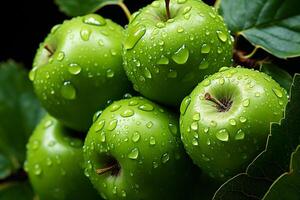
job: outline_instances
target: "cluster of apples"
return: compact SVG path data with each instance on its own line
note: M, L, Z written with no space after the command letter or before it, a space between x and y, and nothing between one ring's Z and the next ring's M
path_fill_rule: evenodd
M223 181L243 169L264 147L271 122L278 122L282 118L287 101L287 92L269 76L260 72L239 67L225 67L232 65L232 40L221 16L211 7L198 0L157 0L150 5L133 14L125 30L110 20L94 14L74 18L54 27L37 52L29 77L33 82L36 94L48 113L36 128L27 146L27 160L25 164L33 188L42 200L65 199L127 199L131 200L176 199L188 199L191 192L195 171L199 170L216 180Z

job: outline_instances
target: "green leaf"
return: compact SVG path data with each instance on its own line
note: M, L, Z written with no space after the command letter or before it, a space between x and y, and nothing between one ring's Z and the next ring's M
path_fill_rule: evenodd
M300 146L299 144L296 150L296 151L292 153L290 164L290 171L283 174L273 183L269 190L264 197L263 200L280 200L284 199L293 200L299 200L300 194Z
M274 80L278 82L281 86L282 87L286 89L286 91L289 91L290 88L293 80L292 76L286 71L280 68L274 64L270 63L265 63L260 67L260 71L261 71L271 76Z
M34 195L29 183L27 182L14 182L12 183L7 183L0 185L0 200L18 200L16 199L25 200L32 200L36 199L34 196Z
M233 0L222 0L221 2L220 11L224 18L226 23L231 31L238 35L242 35L256 47L260 47L272 54L280 58L296 57L300 55L300 0Z
M106 5L113 4L117 4L120 2L122 2L122 0L55 0L56 4L59 6L60 10L70 16L76 16L83 15L94 12L102 7Z
M268 138L266 149L260 154L256 158L248 167L245 173L239 174L232 178L222 185L216 193L213 199L232 200L236 199L243 200L253 200L262 199L265 194L274 181L282 174L289 170L290 156L295 150L300 142L299 134L300 126L300 108L299 104L300 94L300 74L295 74L290 94L290 100L286 108L285 118L281 120L281 124L273 123L271 127L271 132Z
M22 165L25 159L25 147L28 139L37 123L45 112L41 109L40 105L33 92L33 88L31 83L28 79L27 72L18 64L12 61L9 61L5 63L0 63L0 136L0 180L5 178L15 171L22 167Z

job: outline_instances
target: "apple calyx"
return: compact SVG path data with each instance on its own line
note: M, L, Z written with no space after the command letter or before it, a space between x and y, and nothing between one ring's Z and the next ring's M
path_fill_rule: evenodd
M170 5L169 7L170 3L170 0L165 0L165 1L166 10L167 20L171 18L170 9Z
M108 172L111 172L112 177L113 176L117 176L119 174L120 170L120 166L118 162L114 159L113 159L108 166L107 166L103 168L96 169L96 173L99 175L102 175Z
M54 54L54 50L52 50L52 49L47 43L44 47L45 50L49 53L48 57L50 57Z
M212 94L208 93L205 93L204 97L206 101L207 100L210 101L216 104L216 108L217 108L219 112L227 112L230 108L232 104L232 101L229 99L223 99L219 100L216 98L210 95Z

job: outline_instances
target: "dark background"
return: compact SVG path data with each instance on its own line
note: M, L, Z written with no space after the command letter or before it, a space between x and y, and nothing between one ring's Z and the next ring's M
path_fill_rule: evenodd
M0 62L10 59L14 59L18 62L24 63L27 68L31 68L33 58L40 42L42 42L53 26L60 23L64 20L71 18L60 12L58 7L54 2L54 0L18 0L16 1L6 1L6 3L0 4L0 48ZM127 18L121 9L117 5L107 6L96 12L106 18L110 18L114 21L124 26L127 22ZM275 61L283 68L287 69L290 73L299 72L298 68L300 65L300 58L290 59L288 61L280 60ZM125 2L132 13L152 2L154 0L125 0ZM211 6L215 0L203 0Z

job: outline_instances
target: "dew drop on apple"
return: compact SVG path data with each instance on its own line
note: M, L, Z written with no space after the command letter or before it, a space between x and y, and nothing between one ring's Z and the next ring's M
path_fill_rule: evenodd
M57 59L58 61L62 61L64 59L65 55L65 53L61 51L58 53Z
M30 70L29 75L29 79L32 81L34 81L36 76L37 67L34 67Z
M136 27L132 30L131 31L129 34L129 35L126 39L124 43L124 48L127 50L129 50L133 48L144 35L146 32L146 28L143 26L138 26Z
M227 37L226 33L225 33L222 31L217 31L217 35L219 39L223 42L226 42L227 41Z
M183 46L182 46L176 51L172 57L173 61L178 64L185 64L187 61L189 57L189 51L184 44Z
M115 194L117 193L117 186L114 186L112 190L112 193Z
M209 11L209 15L213 18L216 18L216 15L210 12Z
M153 111L154 109L154 107L150 104L146 103L144 104L139 106L138 109L145 111Z
M133 142L138 142L140 138L140 133L137 131L135 131L132 136L132 138L131 138Z
M56 144L56 142L52 140L48 142L48 146L51 147L55 146Z
M105 142L106 140L106 136L104 131L103 130L100 134L100 140L101 142Z
M190 104L191 100L191 98L192 97L189 96L185 97L183 101L182 102L182 103L180 107L180 112L183 116L184 115L187 109Z
M245 99L242 104L244 107L248 107L250 103L250 100L249 99Z
M258 92L256 92L255 95L255 97L260 97L260 93Z
M196 138L193 138L192 141L192 145L194 146L198 146L198 142Z
M165 23L163 22L158 22L156 25L157 28L164 28L165 27Z
M187 20L189 20L191 16L191 14L189 13L185 14L184 13L184 18Z
M59 24L54 26L53 26L50 32L51 34L55 34L55 33L59 28L61 25Z
M183 13L184 14L185 14L191 11L192 7L190 6L188 6L184 8Z
M178 27L177 32L179 33L183 33L184 32L184 28L180 27Z
M202 60L202 61L199 66L198 69L201 70L207 69L209 67L209 63L205 60Z
M145 68L144 70L144 74L146 78L151 79L152 77L152 75L148 68Z
M226 82L225 81L223 77L222 76L219 80L219 84L222 85Z
M93 122L95 122L99 117L102 113L102 111L100 110L96 112L93 116Z
M107 128L107 130L111 131L115 129L117 125L118 121L115 119L113 120L112 120L108 123Z
M154 122L149 121L148 123L147 121L146 127L150 129L151 127L152 129L153 123Z
M131 109L128 109L124 110L121 114L122 117L130 117L134 115L134 111Z
M198 113L195 113L192 117L193 120L195 121L199 121L200 119L200 113L196 112Z
M176 135L177 135L178 132L177 127L177 126L171 123L169 123L168 126L171 133L171 134Z
M165 65L169 64L169 59L163 55L161 57L157 62L157 64L161 65Z
M211 142L209 138L208 138L206 143L209 147L211 143Z
M40 141L36 140L33 140L32 144L32 148L33 150L37 150L40 146Z
M207 162L211 160L204 154L201 154L201 158L205 161Z
M245 136L245 133L240 129L239 129L236 134L235 136L235 140L243 140Z
M282 98L283 97L283 93L278 89L274 88L272 89L274 93L277 97Z
M65 82L64 82L62 87L61 88L61 94L63 98L70 100L74 100L76 97L76 91L75 87L70 83L72 82L67 81Z
M164 153L161 158L162 163L167 163L169 160L169 154L168 153Z
M177 0L178 5L179 4L183 4L186 3L187 0Z
M83 23L90 25L99 26L107 25L106 24L106 22L104 18L100 16L97 16L97 18L92 16L85 16L83 19Z
M123 189L121 192L121 196L125 198L127 194L126 193Z
M138 158L139 154L139 150L137 148L133 148L135 149L132 149L130 153L128 154L128 158L133 159L131 160L136 160Z
M160 7L160 2L158 1L153 1L151 5L156 8Z
M210 126L215 127L217 126L217 122L213 121L211 121L210 124Z
M139 102L138 101L133 99L134 100L130 100L128 104L130 106L135 106L139 104Z
M77 75L81 72L82 68L77 64L73 63L69 65L68 68L69 73L73 75Z
M106 74L107 78L111 78L114 77L114 71L112 69L108 69L106 72Z
M114 112L120 109L121 107L121 105L117 104L113 104L110 109L111 112Z
M239 119L241 123L245 123L247 120L245 117L241 116Z
M152 135L149 140L149 144L152 146L156 144L156 141L154 137Z
M33 168L34 172L33 170L34 174L37 176L40 176L42 173L42 169L40 165L39 164L35 164L34 166L34 170Z
M168 78L176 78L177 76L177 71L175 70L170 69L167 75Z
M154 161L153 161L152 165L153 163L153 167L154 169L158 167L158 163Z
M198 130L198 123L196 122L192 122L191 126L191 130L196 131Z
M80 32L81 39L84 41L88 41L90 39L91 31L87 29L83 28Z
M229 121L230 125L235 126L237 124L235 119L230 119Z
M216 134L216 138L220 140L221 141L228 141L229 139L229 135L227 130L226 129L223 129L219 130Z
M211 49L210 45L206 44L203 44L201 48L201 53L206 54L208 54L209 53Z

